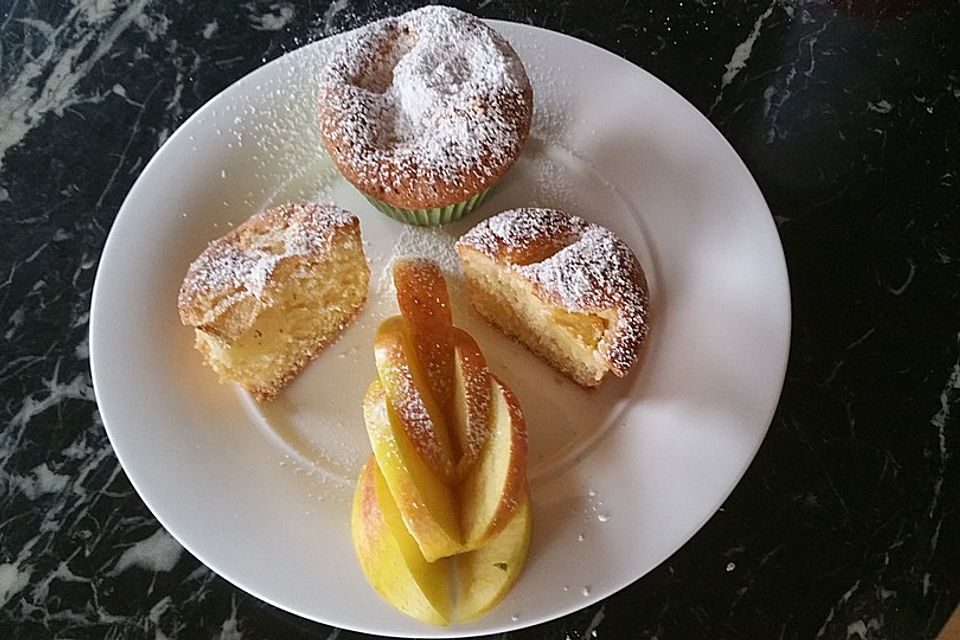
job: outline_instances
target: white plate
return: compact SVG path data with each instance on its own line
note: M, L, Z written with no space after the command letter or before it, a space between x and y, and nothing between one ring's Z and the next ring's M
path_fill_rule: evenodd
M673 553L701 527L736 485L765 435L781 390L789 343L789 289L783 254L769 210L745 166L711 124L670 88L636 66L588 43L530 26L495 22L526 62L537 96L534 132L520 162L481 211L457 225L430 232L398 224L377 213L336 175L319 151L314 111L314 78L333 39L315 43L254 71L208 103L173 135L145 168L115 220L99 266L91 316L91 362L100 410L112 444L131 481L160 522L195 556L237 586L285 610L338 627L399 636L443 637L507 631L561 616L604 598L645 574ZM535 530L527 567L510 596L489 615L469 624L438 629L407 618L382 601L368 584L355 559L348 525L354 479L369 451L361 415L361 397L375 374L371 344L376 325L395 309L387 272L392 258L405 253L437 257L450 272L457 322L475 334L494 370L518 392L529 424ZM192 347L192 332L179 324L175 298L186 268L207 242L270 203L313 198L335 201L360 215L372 277L370 302L354 324L273 403L261 409L234 386L221 386ZM575 387L475 318L460 294L450 243L469 225L501 209L534 205L559 207L615 229L637 253L647 271L654 307L650 343L639 370L592 393Z

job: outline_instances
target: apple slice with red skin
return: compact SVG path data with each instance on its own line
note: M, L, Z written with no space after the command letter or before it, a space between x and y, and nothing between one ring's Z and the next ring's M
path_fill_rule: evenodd
M491 375L490 431L480 457L459 486L461 530L466 549L476 549L485 545L510 522L527 490L527 479L526 475L528 454L527 429L518 400L509 388Z

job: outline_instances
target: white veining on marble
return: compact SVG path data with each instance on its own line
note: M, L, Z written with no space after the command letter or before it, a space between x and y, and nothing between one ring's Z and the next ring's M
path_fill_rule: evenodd
M598 637L598 629L606 616L605 611L606 604L602 604L593 616L589 624L585 630L583 636L584 639L588 639L592 637Z
M170 609L172 603L172 599L169 595L161 598L150 610L147 616L147 620L157 626L160 624L161 617ZM157 630L157 637L166 637L158 628Z
M820 37L831 23L826 21L814 31L800 36L796 49L796 58L778 68L771 82L763 91L763 105L762 114L767 128L763 140L768 144L778 138L782 138L789 132L780 128L780 111L788 101L797 95L810 79L816 66L817 46ZM794 85L801 82L800 88ZM799 22L803 23L805 19L801 18ZM805 69L800 68L805 63Z
M947 461L950 455L947 445L946 432L946 426L951 420L951 405L960 399L960 354L953 365L949 376L939 397L940 409L930 418L930 424L937 429L937 443L938 465L937 475L933 487L933 495L927 512L929 517L934 517L937 509L943 484ZM957 337L957 345L960 350L960 333Z
M25 312L23 307L17 307L8 319L8 328L4 335L5 339L9 341L23 324L25 316Z
M744 586L737 590L736 595L728 607L728 618L732 618L739 604L744 597L756 583L758 575L768 563L779 556L780 552L787 547L788 542L782 542L762 555L758 562L751 563L745 572L748 576ZM741 556L747 549L742 545L738 545L724 553L724 557L728 558ZM737 568L735 562L731 562L724 568L728 571L732 571ZM816 503L816 496L809 495L806 499Z
M0 470L4 469L9 460L12 453L17 449L27 426L34 417L70 399L78 399L92 401L94 397L92 386L85 374L78 374L65 384L58 379L60 364L59 360L51 378L42 382L45 387L45 396L38 399L34 393L23 399L19 409L12 417L7 428L0 433Z
M236 596L231 596L231 610L229 615L221 625L220 633L219 633L216 640L242 640L242 634L238 627L237 611Z
M208 40L217 32L219 28L219 24L217 20L213 19L208 23L204 27L202 33L203 38Z
M83 0L83 1L75 3L84 22L88 25L95 26L101 24L114 15L116 9L114 0Z
M72 8L62 25L56 28L36 20L31 24L43 34L47 41L44 49L37 54L21 50L23 63L17 76L8 81L8 88L0 97L0 170L7 151L19 144L49 113L62 117L66 109L79 104L103 101L103 94L81 92L79 85L95 65L111 51L118 39L143 13L150 0L136 0L113 19L112 3L102 3L95 0L74 0ZM72 33L73 28L84 33L81 37L68 40L65 34ZM101 30L93 28L112 18L112 23Z
M907 256L908 268L909 266L908 272L903 282L898 286L894 287L889 285L885 285L888 291L894 295L899 296L903 294L912 282L916 273L916 264L914 260L908 257Z
M718 94L713 103L711 110L721 102L724 90L746 66L751 54L755 43L759 36L764 23L772 14L779 1L774 0L760 16L756 19L752 28L746 39L736 46L729 61L725 66L725 71L721 79L721 83Z
M79 360L89 360L89 341L88 337L84 337L77 345L74 350L74 356Z
M179 560L183 550L177 541L161 527L156 530L151 536L132 545L124 551L108 575L116 575L132 567L136 567L148 571L170 571Z
M126 142L117 160L111 173L96 202L96 207L100 207L107 195L110 191L119 172L124 165L132 143L140 130L144 109L143 105L138 103L133 103L138 109L136 118L131 127L127 137ZM149 101L153 94L153 90L147 97L145 101Z
M31 573L29 565L22 568L19 561L15 563L6 563L0 564L0 606L6 605L12 597L29 584Z
M339 14L350 7L351 0L334 0L325 11L322 17L322 28L324 33L331 33L335 30L333 22Z
M876 102L867 102L867 109L881 114L886 114L891 112L893 105L885 99L882 99Z
M847 625L846 632L846 638L850 639L855 636L861 640L866 640L870 637L877 637L871 634L871 631L880 631L882 626L881 621L876 618L870 618L865 623L863 619L857 620Z
M826 618L816 634L815 638L824 638L828 627L833 620L839 608L845 605L859 588L862 581L858 579L841 597L838 602L831 607Z
M876 332L876 326L872 326L863 334L858 338L849 344L845 347L845 351L849 351L859 346L872 335Z
M294 7L289 3L275 3L270 6L270 11L259 15L255 14L250 15L250 21L253 29L261 31L278 31L284 28L293 20L295 13Z
M27 499L32 500L43 494L50 493L56 493L62 491L70 479L67 475L54 473L44 462L31 470L30 476L13 475L9 477L11 487L22 492Z
M102 429L102 424L93 405L93 393L85 372L61 376L62 360L58 358L49 377L40 381L41 390L26 396L20 405L9 408L13 416L0 435L0 467L7 467L30 446L20 446L26 432L42 432L60 423L64 415L75 416L78 407L86 406L90 416L91 429L82 431L59 449L44 452L44 461L33 466L28 473L0 472L0 479L7 488L0 501L23 500L42 506L42 511L24 513L34 534L17 542L15 558L0 566L0 604L14 603L24 616L34 616L48 623L63 623L71 625L108 624L124 622L127 618L109 612L98 604L99 580L75 574L70 565L86 549L94 548L114 535L121 522L94 516L104 498L109 500L133 494L129 486L117 493L114 483L121 473ZM77 585L93 597L88 607L73 609L64 608L58 596L50 597L53 590L59 594L67 583ZM17 517L0 523L0 539L6 539L9 552L13 532L24 533ZM71 326L85 336L86 309L76 312ZM69 538L62 535L66 529L74 539L84 542L66 555L58 557ZM29 366L42 363L42 359L30 359ZM3 376L11 374L4 368Z

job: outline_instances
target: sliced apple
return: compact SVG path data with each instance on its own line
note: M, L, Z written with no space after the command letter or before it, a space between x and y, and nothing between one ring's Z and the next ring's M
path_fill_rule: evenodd
M428 260L401 260L395 265L394 276L401 315L389 318L380 325L374 342L379 379L371 383L364 400L364 417L374 454L362 471L353 507L353 539L362 567L375 588L388 602L417 619L438 624L472 619L487 612L503 599L517 579L525 562L531 534L531 510L527 482L527 430L516 396L491 374L479 346L469 334L453 326L446 283L438 266ZM457 604L451 605L450 580L456 580Z
M527 430L519 404L513 393L491 374L490 378L491 390L490 429L487 440L479 459L459 487L462 534L467 549L478 549L486 544L509 523L526 493L527 487L526 471L527 467Z
M431 564L423 557L417 543L405 528L400 512L378 467L375 459L372 455L361 472L354 498L351 521L352 537L356 553L363 570L374 589L389 603L408 615L428 623L446 625L450 620L449 563L445 559Z
M435 401L445 416L450 416L453 406L454 382L454 331L450 301L444 276L438 265L429 259L399 259L394 265L394 280L400 312L408 325L415 352Z
M364 418L374 455L408 531L416 541L427 562L462 552L462 537L459 529L456 500L452 490L425 462L407 436L401 421L388 402L383 386L376 379L369 387L364 400Z
M485 358L475 340L466 332L456 327L454 331L455 351L455 379L453 417L450 423L453 432L452 438L456 443L461 456L457 464L457 476L463 479L479 458L486 442L490 427L490 415L491 393L490 375Z
M524 490L515 513L505 528L492 538L487 545L477 550L456 557L458 581L454 619L459 622L476 618L488 612L506 596L518 578L526 560L532 529L532 521L529 494Z
M424 370L416 354L414 343L406 322L401 316L392 316L382 322L375 337L375 358L379 376L392 407L399 417L409 439L429 467L446 482L453 483L456 479L455 473L454 456L443 411L436 401L428 386Z

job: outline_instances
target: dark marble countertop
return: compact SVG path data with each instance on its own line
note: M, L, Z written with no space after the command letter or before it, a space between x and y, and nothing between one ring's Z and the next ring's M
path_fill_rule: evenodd
M485 0L463 5L484 16L526 22L567 33L607 48L657 75L705 113L740 153L768 199L784 245L793 296L793 340L783 395L769 434L750 469L724 506L689 543L656 570L608 600L548 624L507 635L516 638L933 638L960 600L960 197L960 6L953 2L788 0L733 2L702 0L596 2ZM0 1L0 221L1 225L0 322L4 337L0 371L0 638L360 638L285 614L228 584L186 553L156 522L127 480L107 441L91 388L87 340L90 296L101 248L124 196L150 157L178 125L215 94L264 62L312 40L414 6L409 2L337 0L333 3L81 0L57 3Z

